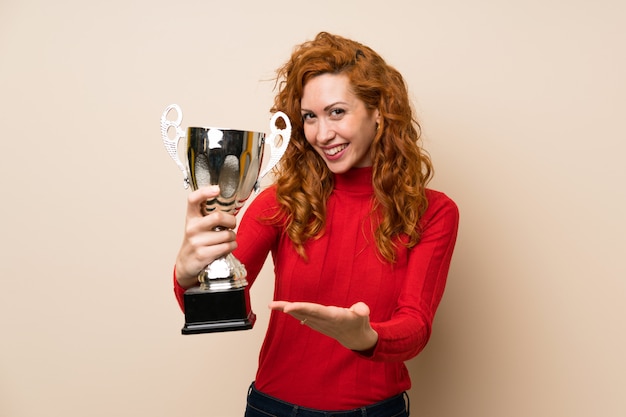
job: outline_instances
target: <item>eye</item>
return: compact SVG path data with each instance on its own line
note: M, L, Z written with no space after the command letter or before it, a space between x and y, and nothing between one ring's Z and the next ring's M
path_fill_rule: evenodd
M331 117L336 119L340 118L345 114L345 110L341 108L334 108L330 110L330 115Z
M305 122L314 118L316 116L313 113L309 112L302 114L302 120Z

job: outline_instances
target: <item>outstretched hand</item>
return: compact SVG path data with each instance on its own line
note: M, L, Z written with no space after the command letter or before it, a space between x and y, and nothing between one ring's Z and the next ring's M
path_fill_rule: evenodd
M372 328L370 324L370 309L365 303L359 302L347 308L303 302L272 301L269 305L270 309L284 312L292 316L303 324L323 334L335 339L344 346L349 349L357 351L365 351L374 347L378 340L378 334Z

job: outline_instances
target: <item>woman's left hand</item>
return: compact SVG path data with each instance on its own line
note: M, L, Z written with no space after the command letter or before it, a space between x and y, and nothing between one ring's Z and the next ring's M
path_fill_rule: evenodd
M372 349L378 341L378 333L372 329L369 318L370 314L370 309L365 303L359 302L348 308L336 307L304 302L273 301L269 305L270 309L284 312L292 316L303 324L319 332L335 339L344 346L349 349L357 351L366 351Z

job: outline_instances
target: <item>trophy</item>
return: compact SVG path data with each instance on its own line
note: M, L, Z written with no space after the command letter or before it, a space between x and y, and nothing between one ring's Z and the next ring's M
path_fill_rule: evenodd
M236 215L254 190L259 191L259 181L277 164L284 153L291 136L291 125L287 116L281 112L274 113L270 122L271 132L267 141L270 147L271 157L266 167L261 171L266 134L258 132L210 127L188 127L186 135L181 127L182 109L176 104L170 104L164 111L161 118L161 134L166 150L183 173L185 188L197 189L208 185L219 185L220 195L204 203L202 209L204 216L217 209ZM188 289L184 295L185 323L181 334L192 334L252 329L256 318L251 308L246 278L247 273L244 265L230 253L208 264L198 277L199 285ZM179 155L180 144L186 140L186 164L182 163ZM281 117L286 127L281 130L276 123ZM176 112L176 118L168 118L169 112ZM275 144L280 135L280 145Z

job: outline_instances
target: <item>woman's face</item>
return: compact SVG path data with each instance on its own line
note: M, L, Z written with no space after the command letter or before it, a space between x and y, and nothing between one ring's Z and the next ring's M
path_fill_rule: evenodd
M311 79L305 84L301 101L301 111L306 139L321 156L333 173L343 173L355 167L362 167L371 166L372 162L369 153L371 145L376 133L379 110L367 110L364 102L355 96L351 91L348 76L341 74L322 74Z

